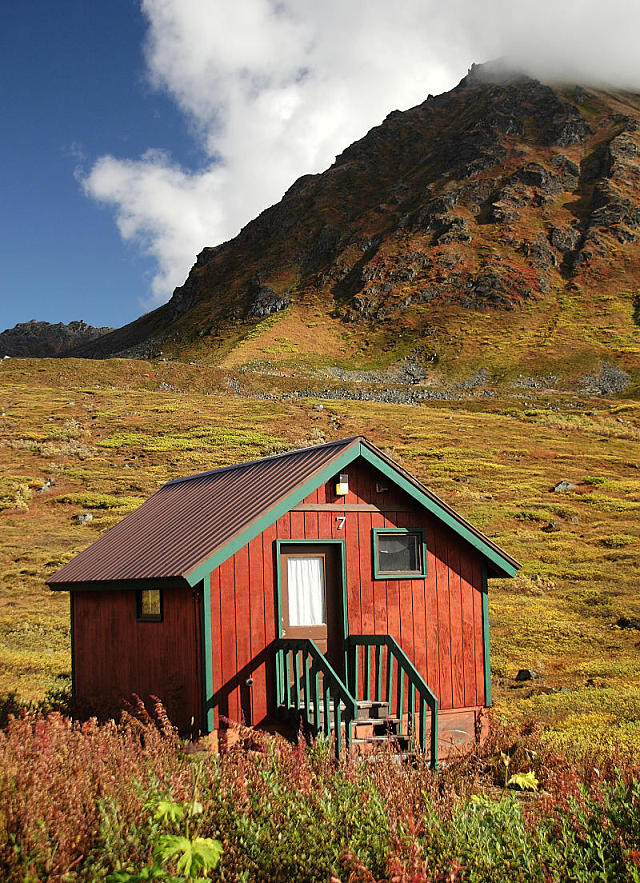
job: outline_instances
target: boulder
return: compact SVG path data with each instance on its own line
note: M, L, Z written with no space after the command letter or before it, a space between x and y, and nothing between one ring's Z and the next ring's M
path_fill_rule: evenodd
M561 493L577 489L577 485L567 480L562 480L553 487L552 491L556 493Z
M539 678L539 674L533 670L529 669L520 669L517 674L515 680L518 682L523 682Z

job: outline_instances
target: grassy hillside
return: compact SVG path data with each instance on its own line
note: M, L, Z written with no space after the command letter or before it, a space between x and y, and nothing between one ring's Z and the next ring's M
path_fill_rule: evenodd
M359 434L369 437L524 564L517 579L491 582L492 666L497 711L507 719L539 718L548 726L546 738L553 742L600 739L620 742L640 740L640 597L637 590L640 538L640 405L635 399L614 400L527 388L470 388L453 401L424 401L417 405L297 397L292 391L298 377L270 376L266 387L246 374L172 362L49 360L11 360L0 364L0 690L15 690L25 699L38 699L69 676L68 596L47 590L44 579L168 479L288 448ZM534 669L540 677L521 686L514 679L519 668ZM563 479L575 483L576 490L555 494L550 488ZM83 511L94 515L90 524L78 524L72 517Z

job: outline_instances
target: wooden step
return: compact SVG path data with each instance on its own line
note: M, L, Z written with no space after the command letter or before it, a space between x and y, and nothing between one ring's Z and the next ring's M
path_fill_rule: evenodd
M354 720L352 732L354 736L360 738L365 738L374 736L389 737L400 735L398 731L399 729L399 720L393 721L389 719L369 719L367 720Z
M359 700L357 703L357 719L385 718L389 716L389 707L388 702L376 700Z

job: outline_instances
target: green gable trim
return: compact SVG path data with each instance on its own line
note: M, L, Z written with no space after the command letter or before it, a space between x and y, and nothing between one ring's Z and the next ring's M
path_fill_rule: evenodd
M316 489L360 457L382 473L424 508L431 513L477 550L504 576L513 577L517 572L517 567L490 546L443 507L401 475L393 466L382 459L364 443L356 440L325 466L236 536L184 576L190 586L194 586L281 517Z
M323 468L254 522L215 553L197 566L194 570L184 576L191 587L204 578L271 525L311 493L358 457L360 452L360 443L355 443L344 450L342 454L333 459Z
M486 566L483 564L482 573L482 621L483 643L484 675L485 699L485 706L492 706L491 676L490 647L489 610L488 595L487 572Z
M211 733L214 728L212 655L211 597L209 576L202 581L202 589L199 594L200 606L200 619L201 627L200 631L201 651L202 705L202 720L204 733Z
M381 472L417 502L449 527L463 539L475 548L496 567L501 571L502 575L512 577L516 575L517 568L463 524L444 508L397 472L391 465L387 463L365 445L360 444L362 458Z

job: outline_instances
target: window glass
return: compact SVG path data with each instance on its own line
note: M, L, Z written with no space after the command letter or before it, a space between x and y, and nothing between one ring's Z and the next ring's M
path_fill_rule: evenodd
M378 571L382 573L418 573L422 571L420 534L412 533L377 533L377 541Z
M140 620L157 621L161 620L162 613L161 600L161 592L157 589L141 590L137 592L137 618Z
M321 625L325 623L324 575L324 560L322 556L312 557L296 557L287 558L287 564L289 619L289 626L310 626Z

